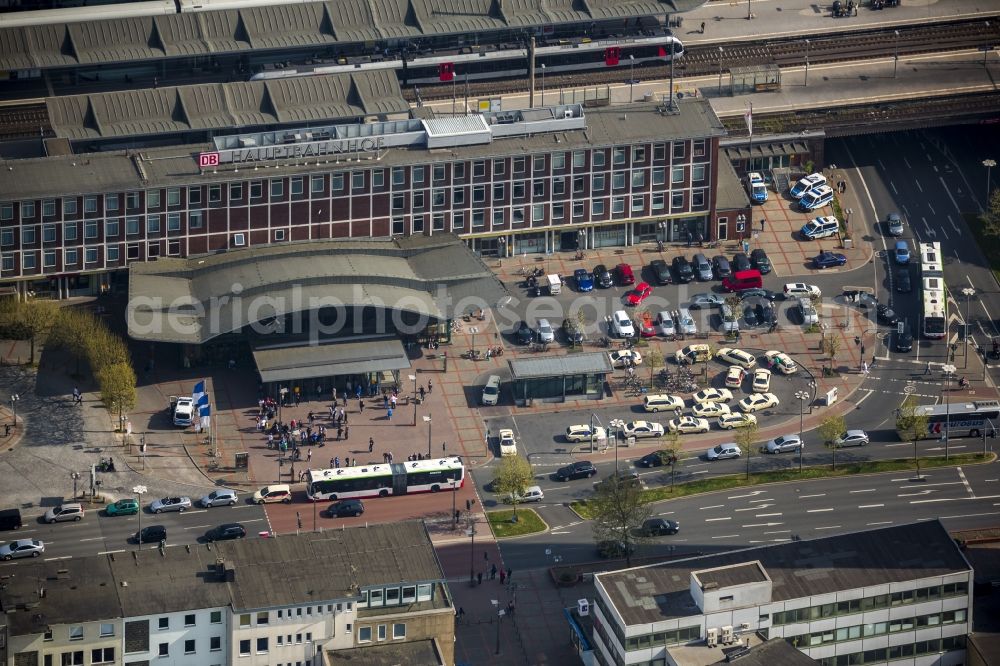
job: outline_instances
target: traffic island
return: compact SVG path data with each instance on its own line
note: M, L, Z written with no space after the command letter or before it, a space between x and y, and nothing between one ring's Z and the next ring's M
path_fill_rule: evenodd
M840 464L834 469L826 466L807 467L801 471L794 470L753 473L748 478L742 474L679 483L672 487L661 487L641 490L641 500L643 505L692 495L708 493L742 487L865 474L875 474L888 472L993 463L998 456L994 453L986 454L968 454L952 455L947 459L940 457L913 459L900 459ZM595 519L593 504L587 500L578 500L568 506L585 521Z
M514 510L508 510L492 511L485 513L495 538L499 539L503 538L518 537L544 532L548 529L547 525L533 509L518 509L516 519L514 521Z

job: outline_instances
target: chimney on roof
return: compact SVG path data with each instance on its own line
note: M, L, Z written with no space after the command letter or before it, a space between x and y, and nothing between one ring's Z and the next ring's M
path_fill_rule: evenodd
M226 562L222 557L216 560L215 568L216 566L216 572L219 582L235 582L235 570L230 566Z

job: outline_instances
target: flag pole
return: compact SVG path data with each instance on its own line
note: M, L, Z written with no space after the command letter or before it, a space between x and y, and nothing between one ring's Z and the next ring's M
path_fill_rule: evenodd
M747 172L753 171L752 159L753 134L752 111L752 102L749 102L749 111L745 114L745 118L749 134L749 158Z

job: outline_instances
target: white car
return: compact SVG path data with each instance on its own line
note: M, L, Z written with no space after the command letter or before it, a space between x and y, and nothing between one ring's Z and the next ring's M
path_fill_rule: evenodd
M656 322L658 325L660 335L669 337L676 334L676 328L672 314L668 311L662 311L657 314Z
M759 368L754 371L752 387L753 391L759 393L768 392L770 387L771 371L763 368Z
M738 411L733 412L720 416L718 420L718 424L720 428L729 430L730 429L749 426L757 423L756 415L745 413Z
M807 192L827 184L827 179L820 173L813 173L801 179L791 186L789 194L792 198L799 199Z
M670 411L681 412L685 407L685 401L683 397L675 395L661 394L655 394L651 395L646 395L643 400L644 409L649 412Z
M723 443L707 451L706 456L709 461L731 458L736 458L740 457L742 452L739 446L734 443Z
M748 369L753 368L756 364L756 358L750 353L740 349L724 347L717 351L716 357L722 361Z
M555 336L554 330L547 319L539 319L536 328L539 342L546 343L554 342Z
M664 433L664 428L662 424L654 422L640 420L629 422L624 425L622 430L626 437L632 436L638 438L655 438L662 437Z
M750 413L777 406L779 405L779 399L772 393L755 393L747 396L738 402L738 406L742 412Z
M727 389L706 388L694 393L692 397L695 403L715 402L720 403L728 402L733 399L733 395L731 391Z
M499 444L500 452L502 457L513 456L517 454L516 442L513 430L509 429L501 429L499 432Z
M737 365L735 365L730 367L727 373L725 381L726 387L733 388L740 389L748 371Z
M566 440L570 442L590 442L593 436L594 441L606 439L606 432L604 428L599 426L595 427L592 434L590 425L586 424L570 425L566 430L565 435Z
M642 357L639 352L630 350L617 350L609 353L609 358L613 367L617 368L628 367L631 365L640 365L642 362Z
M635 329L632 321L625 311L620 310L613 313L612 318L611 325L612 333L618 337L627 338L635 337Z
M688 416L683 416L669 421L668 426L671 432L675 432L683 434L694 433L705 433L709 431L710 425L707 419Z
M765 351L765 357L772 369L776 370L782 374L786 375L795 373L798 369L794 360L789 356L783 352L776 350Z
M712 418L721 416L730 413L730 407L723 403L706 402L695 404L692 409L694 416L702 418Z
M764 451L771 454L774 454L800 450L804 446L799 436L795 434L790 434L777 437L769 441L765 444Z
M787 299L803 297L808 298L820 298L823 294L818 286L802 283L786 283L783 288L783 296Z

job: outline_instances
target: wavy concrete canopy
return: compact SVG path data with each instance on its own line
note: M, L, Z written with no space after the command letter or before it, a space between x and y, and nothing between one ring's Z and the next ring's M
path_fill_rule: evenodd
M438 234L432 237L418 236L381 240L323 240L264 247L184 259L169 258L130 265L129 300L126 313L129 335L136 340L197 344L255 323L290 314L325 308L373 307L412 313L434 320L446 320L480 307L492 308L508 295L504 286L472 251L452 234Z

